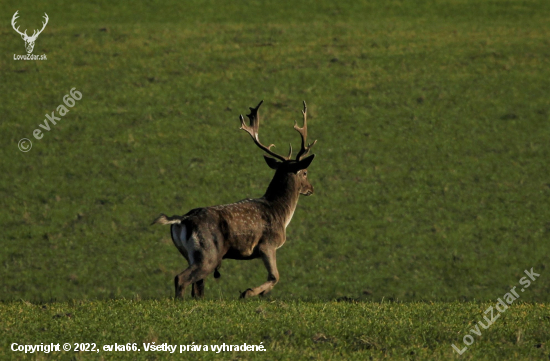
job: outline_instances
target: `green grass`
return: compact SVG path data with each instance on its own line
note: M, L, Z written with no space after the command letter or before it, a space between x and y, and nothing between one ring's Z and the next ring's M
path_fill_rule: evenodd
M313 357L328 358L329 342L312 344L311 337L339 312L390 307L380 301L397 301L398 314L432 314L428 307L450 308L450 328L438 327L441 346L430 348L434 339L423 334L422 318L413 319L409 332L421 339L401 341L380 340L381 347L367 350L374 357L406 358L407 346L429 358L450 358L449 342L460 338L481 302L493 302L519 282L524 270L532 268L542 276L521 296L527 315L543 311L550 300L550 279L545 272L550 260L550 172L547 164L550 157L550 3L546 1L378 1L360 2L215 2L211 1L110 3L106 2L4 2L5 19L0 46L0 115L0 217L2 225L0 263L0 314L7 318L24 315L38 328L45 327L35 306L21 306L19 299L57 309L84 307L83 320L119 307L136 323L139 308L151 308L152 319L142 326L156 330L160 341L178 340L180 322L159 333L165 300L173 295L173 277L186 266L171 241L168 229L148 225L158 213L183 214L192 208L225 203L262 195L272 175L258 150L239 126L238 116L263 98L261 137L284 153L290 140L296 148L300 137L292 130L293 120L300 120L301 100L308 102L309 138L318 140L309 174L316 195L301 199L277 258L281 280L268 299L275 301L274 315L286 317L280 302L311 316L324 306L327 313L314 328L294 332L294 353L303 345ZM221 281L206 280L206 303L165 306L177 312L225 305L228 318L257 317L249 303L233 303L241 290L261 284L267 275L260 261L224 261ZM500 323L504 337L491 328L474 346L477 360L503 348L529 359L537 351L513 341L517 330L535 329L538 322L526 316L515 327ZM21 28L35 29L46 11L51 20L36 42L34 54L47 54L48 61L13 61L13 54L25 54L24 43L6 21L18 9ZM61 102L72 87L82 92L83 98L39 141L31 133ZM394 337L351 331L368 325L358 318L333 335L343 356L364 357L353 348L355 337ZM195 341L210 342L221 332L243 342L237 335L257 335L246 328L245 334L221 330L228 322L213 316L211 330L186 322L188 335L206 333ZM1 333L42 342L53 337L0 325ZM117 341L117 328L108 335L90 331L96 342ZM33 140L33 150L23 154L16 146L21 137ZM270 350L281 350L287 339L273 332ZM341 297L353 298L358 304L332 304ZM119 342L129 342L135 335L121 331ZM302 327L298 318L289 316L296 330ZM401 330L394 318L387 327ZM138 331L136 343L147 336ZM147 299L131 303L118 299Z
M62 359L75 357L79 360L96 359L130 359L148 360L171 359L190 359L188 353L193 354L193 359L272 359L285 360L308 359L343 359L347 360L392 359L404 360L453 359L452 343L463 348L462 337L482 318L484 310L494 303L354 303L287 301L266 302L255 300L248 302L218 300L180 303L167 299L145 301L127 300L61 302L51 305L34 305L24 302L15 302L3 307L1 315L4 327L0 332L0 358L14 357L10 344L58 343L95 343L100 352L55 352L50 354ZM480 327L482 337L474 336L474 342L460 357L466 360L539 360L549 355L545 345L549 340L550 328L547 304L517 304L505 311L487 331ZM267 348L265 352L180 352L179 345L190 345L199 345L257 345L261 343ZM141 352L125 352L103 351L103 345L136 343ZM146 352L142 343L178 345L177 351L173 354L166 352ZM26 354L19 352L17 356L23 358ZM29 359L37 356L28 354Z

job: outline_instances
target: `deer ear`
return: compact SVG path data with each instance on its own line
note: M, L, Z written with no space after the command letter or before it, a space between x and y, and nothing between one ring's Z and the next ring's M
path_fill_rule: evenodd
M312 155L310 156L290 165L288 169L289 169L290 172L296 173L301 170L306 169L307 169L313 160L315 156L316 155Z
M276 170L282 163L273 158L269 157L265 155L264 154L264 158L268 166L272 169Z
M303 169L307 169L313 160L315 156L314 154L311 155L299 161L298 164L297 164L300 170Z

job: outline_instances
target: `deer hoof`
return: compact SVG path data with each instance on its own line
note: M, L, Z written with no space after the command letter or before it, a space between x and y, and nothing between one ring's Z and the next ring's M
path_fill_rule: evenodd
M252 296L253 292L252 289L248 288L248 289L241 293L240 296L241 299L246 298Z

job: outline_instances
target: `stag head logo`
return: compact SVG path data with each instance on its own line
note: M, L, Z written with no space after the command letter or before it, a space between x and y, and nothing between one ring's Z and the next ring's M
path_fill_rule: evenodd
M25 47L28 54L32 53L34 48L35 42L39 34L43 31L47 24L49 19L46 13L44 17L45 21L41 30L39 31L34 30L32 36L28 36L26 33L27 29L23 32L19 31L19 25L16 29L16 20L18 17L18 10L13 16L11 23L13 28L17 33L21 35L22 38L25 42Z

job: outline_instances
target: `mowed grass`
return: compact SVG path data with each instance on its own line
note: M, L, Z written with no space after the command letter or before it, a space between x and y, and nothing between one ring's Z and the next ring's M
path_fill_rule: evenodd
M549 254L550 216L550 144L550 3L546 1L450 1L256 2L245 4L206 1L126 4L43 2L39 5L10 1L3 3L7 19L19 9L21 29L38 27L45 11L51 20L36 42L34 54L47 54L47 61L13 61L13 54L25 54L23 41L5 21L0 44L0 115L0 220L2 226L0 260L0 315L16 324L0 323L5 340L43 342L89 331L90 342L137 342L156 336L161 343L183 339L196 342L265 340L272 358L303 357L450 358L451 342L458 343L487 306L512 288L529 268L542 275L520 298L528 303L516 306L481 336L463 357L537 358L543 350L549 322L543 315L550 300ZM301 101L308 101L309 139L318 139L309 176L316 194L301 199L277 258L281 280L265 302L237 303L238 292L265 282L266 272L260 261L224 261L219 282L207 278L205 303L171 303L174 276L187 266L171 242L168 228L148 226L159 213L182 214L193 208L262 196L273 174L246 133L239 131L238 115L263 99L260 139L286 154L288 144L300 145L292 122L301 120ZM84 95L69 112L38 141L31 135L73 87ZM22 137L34 141L29 153L21 153L16 146ZM73 313L76 317L51 319L55 313ZM327 341L313 342L316 333L325 334ZM0 352L15 357L4 343ZM448 328L438 318L432 315L449 318ZM336 299L354 300L350 303L334 303Z
M417 303L369 303L282 301L265 302L260 300L245 302L223 300L175 302L171 298L145 301L125 300L61 302L49 305L35 305L24 302L14 302L1 308L2 320L0 358L14 358L41 359L51 356L57 359L124 359L147 360L176 359L261 359L294 360L298 359L351 360L444 360L455 359L452 344L463 349L463 335L473 335L473 342L459 359L468 360L539 360L548 358L547 344L550 331L548 308L545 304L519 304L511 306L486 330L479 326L482 337L469 332L479 321L483 321L484 311L494 303L443 303L439 302ZM73 350L75 343L94 343L99 352L60 352L32 354L15 353L10 350L11 344L36 344L38 340L45 344L70 343ZM210 350L210 345L263 345L266 350L253 352L235 351L218 352ZM137 352L104 351L103 346L116 344L136 343ZM174 354L167 351L145 351L144 344L178 345ZM194 345L201 345L201 351L180 351L180 345ZM205 344L209 351L202 351Z

